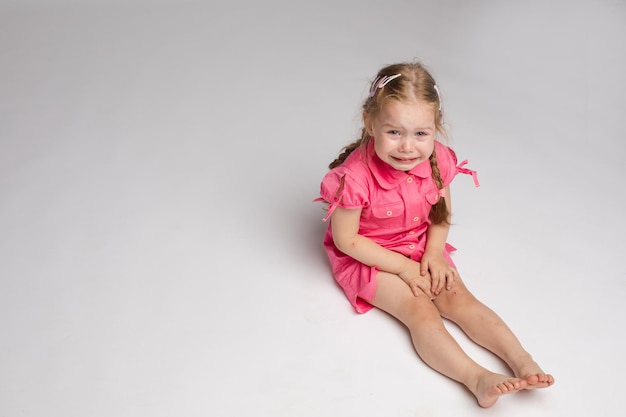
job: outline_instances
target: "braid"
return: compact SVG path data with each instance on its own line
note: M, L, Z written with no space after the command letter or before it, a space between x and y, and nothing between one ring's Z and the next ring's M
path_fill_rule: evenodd
M429 215L429 219L435 224L445 223L449 223L448 219L449 215L445 200L445 197L441 197L432 207ZM434 148L433 151L429 159L431 167L433 180L434 180L436 184L438 189L443 189L444 187L437 161L436 152Z
M340 154L334 161L329 164L329 170L341 165L354 150L360 147L365 144L369 141L369 136L367 133L365 128L363 128L361 138L343 148L342 152Z

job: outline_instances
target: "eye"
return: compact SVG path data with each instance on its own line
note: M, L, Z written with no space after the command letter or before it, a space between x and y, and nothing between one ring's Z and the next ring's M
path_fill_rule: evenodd
M394 135L398 135L399 133L399 131L397 130L392 130L388 131L389 134Z
M420 131L415 134L418 136L426 136L427 134L427 133L423 131Z

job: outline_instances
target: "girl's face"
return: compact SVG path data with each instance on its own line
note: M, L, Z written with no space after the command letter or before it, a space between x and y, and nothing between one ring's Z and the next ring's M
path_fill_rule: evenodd
M371 119L364 115L364 121L368 134L373 137L375 152L379 158L397 170L408 171L429 158L433 151L436 131L435 122L435 111L431 105L422 101L412 102L401 102L397 100L391 100L384 106L379 114Z

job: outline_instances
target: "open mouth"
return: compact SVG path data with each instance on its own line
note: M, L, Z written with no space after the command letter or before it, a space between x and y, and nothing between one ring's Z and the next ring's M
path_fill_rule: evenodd
M417 158L404 158L392 157L394 160L401 164L408 164L416 162L419 159Z

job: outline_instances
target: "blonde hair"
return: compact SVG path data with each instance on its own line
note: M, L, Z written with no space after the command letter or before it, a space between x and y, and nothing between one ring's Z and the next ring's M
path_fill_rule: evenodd
M445 137L446 133L443 124L443 117L439 92L434 79L428 71L421 63L400 63L387 66L381 69L372 83L370 89L370 94L362 105L363 112L370 120L376 117L388 100L397 100L403 102L419 101L431 104L435 113L435 127L437 132ZM349 155L356 149L364 150L371 139L364 125L359 139L343 148L339 156L328 167L332 169L342 164ZM444 198L440 198L438 202L432 206L429 218L434 223L448 223L449 214ZM445 188L437 162L435 149L430 158L433 179L439 189ZM386 76L388 81L379 83ZM392 77L398 74L401 76Z

